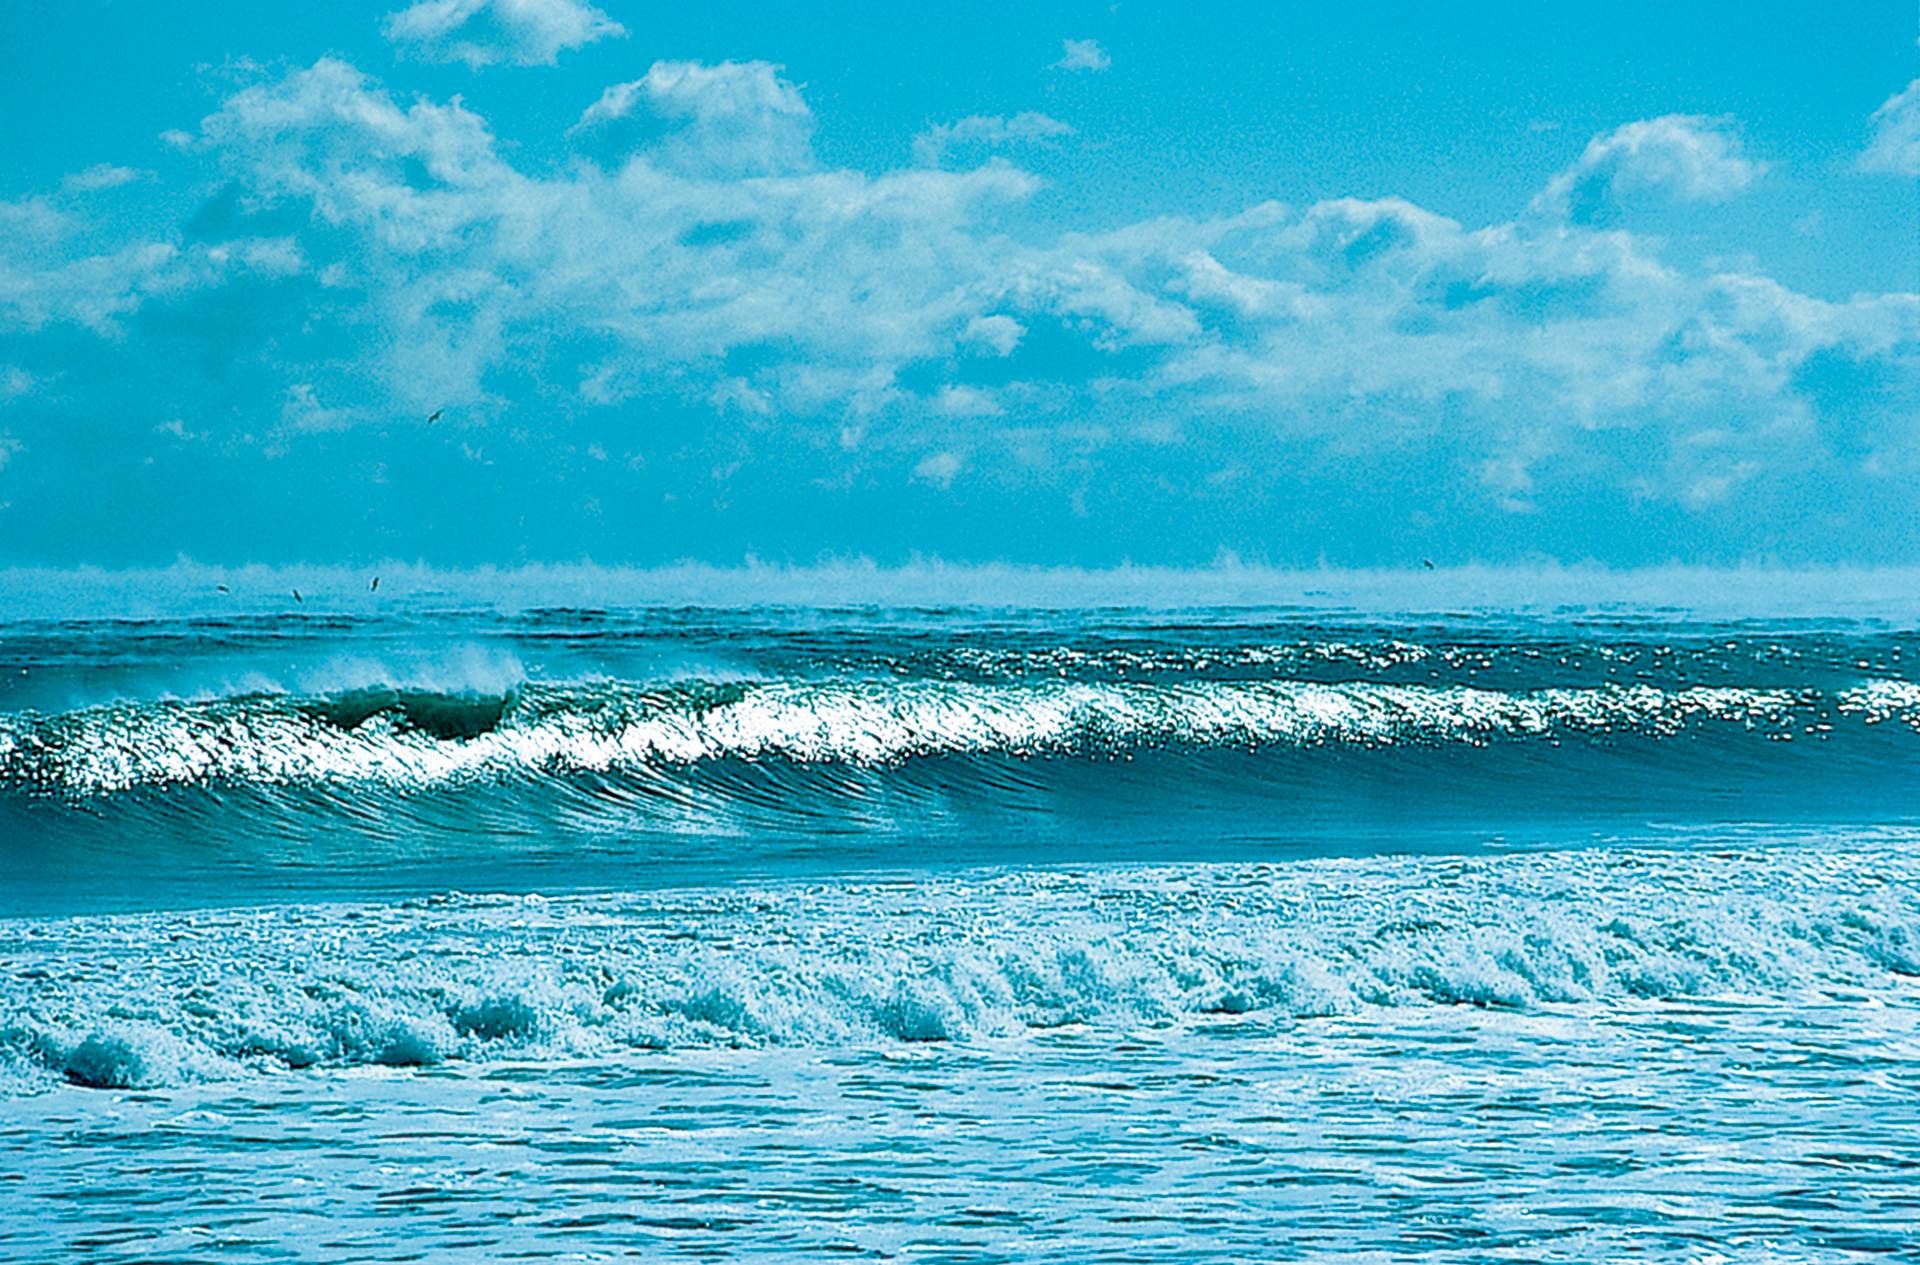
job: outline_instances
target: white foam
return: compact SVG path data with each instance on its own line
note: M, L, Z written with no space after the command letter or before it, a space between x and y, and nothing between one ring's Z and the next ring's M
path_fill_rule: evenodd
M1858 715L1870 723L1883 723L1889 721L1901 721L1920 729L1920 682L1882 679L1869 682L1845 691L1840 698L1840 711Z
M1304 1022L1379 1008L1449 1006L1606 1011L1709 996L1758 1004L1844 995L1920 1006L1920 853L1902 844L1732 853L1566 852L1480 859L1389 859L929 877L919 882L777 885L531 900L455 897L382 906L309 906L12 922L0 967L0 1057L21 1084L145 1085L311 1066L419 1066L452 1059L608 1058L640 1047L1006 1040L1067 1023L1126 1029Z

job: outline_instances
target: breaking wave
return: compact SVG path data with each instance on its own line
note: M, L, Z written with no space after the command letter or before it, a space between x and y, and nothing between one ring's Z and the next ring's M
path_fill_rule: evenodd
M502 693L450 693L376 686L327 695L254 694L208 701L117 702L51 715L28 713L0 717L0 786L28 792L89 795L166 786L377 784L405 789L581 773L643 772L728 760L885 768L926 757L1117 758L1157 749L1317 750L1647 741L1692 737L1743 743L1835 739L1879 725L1920 730L1920 684L1882 679L1839 690L1624 685L1520 691L1361 682L1253 681L996 683L912 680L774 681L724 683L524 685Z
M1283 1024L1380 1008L1630 1006L1703 998L1743 1006L1826 1001L1912 1003L1920 986L1920 872L1910 845L1698 853L1563 853L1470 860L1405 858L1061 872L988 872L899 883L860 881L544 898L444 896L389 905L303 906L41 920L11 926L0 990L0 1088L21 1092L66 1081L97 1087L133 1087L315 1067L608 1057L663 1048L999 1040L1074 1026L1175 1037L1198 1027Z

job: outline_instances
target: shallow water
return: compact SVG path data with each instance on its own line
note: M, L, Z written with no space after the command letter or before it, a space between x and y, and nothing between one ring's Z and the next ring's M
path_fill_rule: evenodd
M630 1255L1028 1259L1867 1260L1920 1253L1920 698L1911 633L1876 623L1704 624L1649 614L1363 618L1319 612L400 612L369 618L255 616L7 627L0 705L0 846L10 867L0 928L0 1254L10 1259L595 1259Z

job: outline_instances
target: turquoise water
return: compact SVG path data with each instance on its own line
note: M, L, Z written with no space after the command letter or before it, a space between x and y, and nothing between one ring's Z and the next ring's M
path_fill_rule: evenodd
M0 1254L19 1260L772 1258L1046 1259L1861 1260L1920 1253L1920 686L1910 625L1876 618L1718 619L1648 608L1378 616L1315 608L481 610L400 600L381 610L210 612L121 620L15 619L0 638Z

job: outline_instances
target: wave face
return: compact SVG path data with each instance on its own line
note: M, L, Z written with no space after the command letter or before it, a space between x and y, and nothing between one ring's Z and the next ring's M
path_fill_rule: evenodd
M1292 612L654 611L397 614L14 625L1 630L0 753L0 833L28 892L143 859L181 882L201 872L344 873L351 862L513 864L706 869L813 857L980 861L1044 855L1147 859L1313 840L1320 846L1417 846L1435 832L1681 828L1702 823L1909 820L1920 783L1920 693L1913 635L1868 625L1709 625L1618 615L1372 622Z

